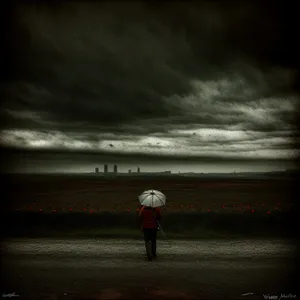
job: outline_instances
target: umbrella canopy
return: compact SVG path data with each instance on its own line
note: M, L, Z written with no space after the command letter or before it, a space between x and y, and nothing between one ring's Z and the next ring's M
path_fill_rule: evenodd
M166 203L166 196L161 192L157 190L148 190L144 192L139 196L139 200L140 204L145 206L152 207L157 207L164 206Z

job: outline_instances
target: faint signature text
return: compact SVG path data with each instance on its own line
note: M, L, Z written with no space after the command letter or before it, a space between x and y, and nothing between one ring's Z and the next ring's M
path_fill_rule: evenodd
M293 294L290 293L288 294L281 293L280 296L275 294L263 294L264 299L268 300L272 300L289 299L297 299L297 296Z
M19 297L19 295L18 295L13 292L14 293L10 293L6 294L4 293L2 294L2 298L7 298L5 297L9 298L14 297Z

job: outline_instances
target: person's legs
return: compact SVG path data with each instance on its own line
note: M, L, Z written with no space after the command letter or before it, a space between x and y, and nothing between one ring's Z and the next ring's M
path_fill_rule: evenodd
M156 257L156 242L157 234L157 230L156 228L152 230L151 237L151 248L153 257Z
M144 234L144 238L145 242L146 252L148 259L148 260L152 260L151 242L151 229L145 228L143 230Z

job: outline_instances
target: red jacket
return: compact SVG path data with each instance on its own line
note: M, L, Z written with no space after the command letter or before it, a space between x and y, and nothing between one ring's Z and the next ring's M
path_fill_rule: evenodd
M143 206L139 214L139 220L141 223L141 228L157 228L157 225L156 218L159 222L162 216L161 212L162 211L158 208L147 207Z

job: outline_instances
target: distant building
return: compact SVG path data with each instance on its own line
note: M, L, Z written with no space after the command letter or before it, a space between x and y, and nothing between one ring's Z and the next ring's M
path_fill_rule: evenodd
M128 173L131 173L131 170L129 168Z
M107 173L108 171L108 165L104 165L104 173Z
M138 173L140 173L140 167L138 167L137 170Z
M114 173L117 173L117 165L114 165Z
M99 168L95 168L95 173L99 173Z

